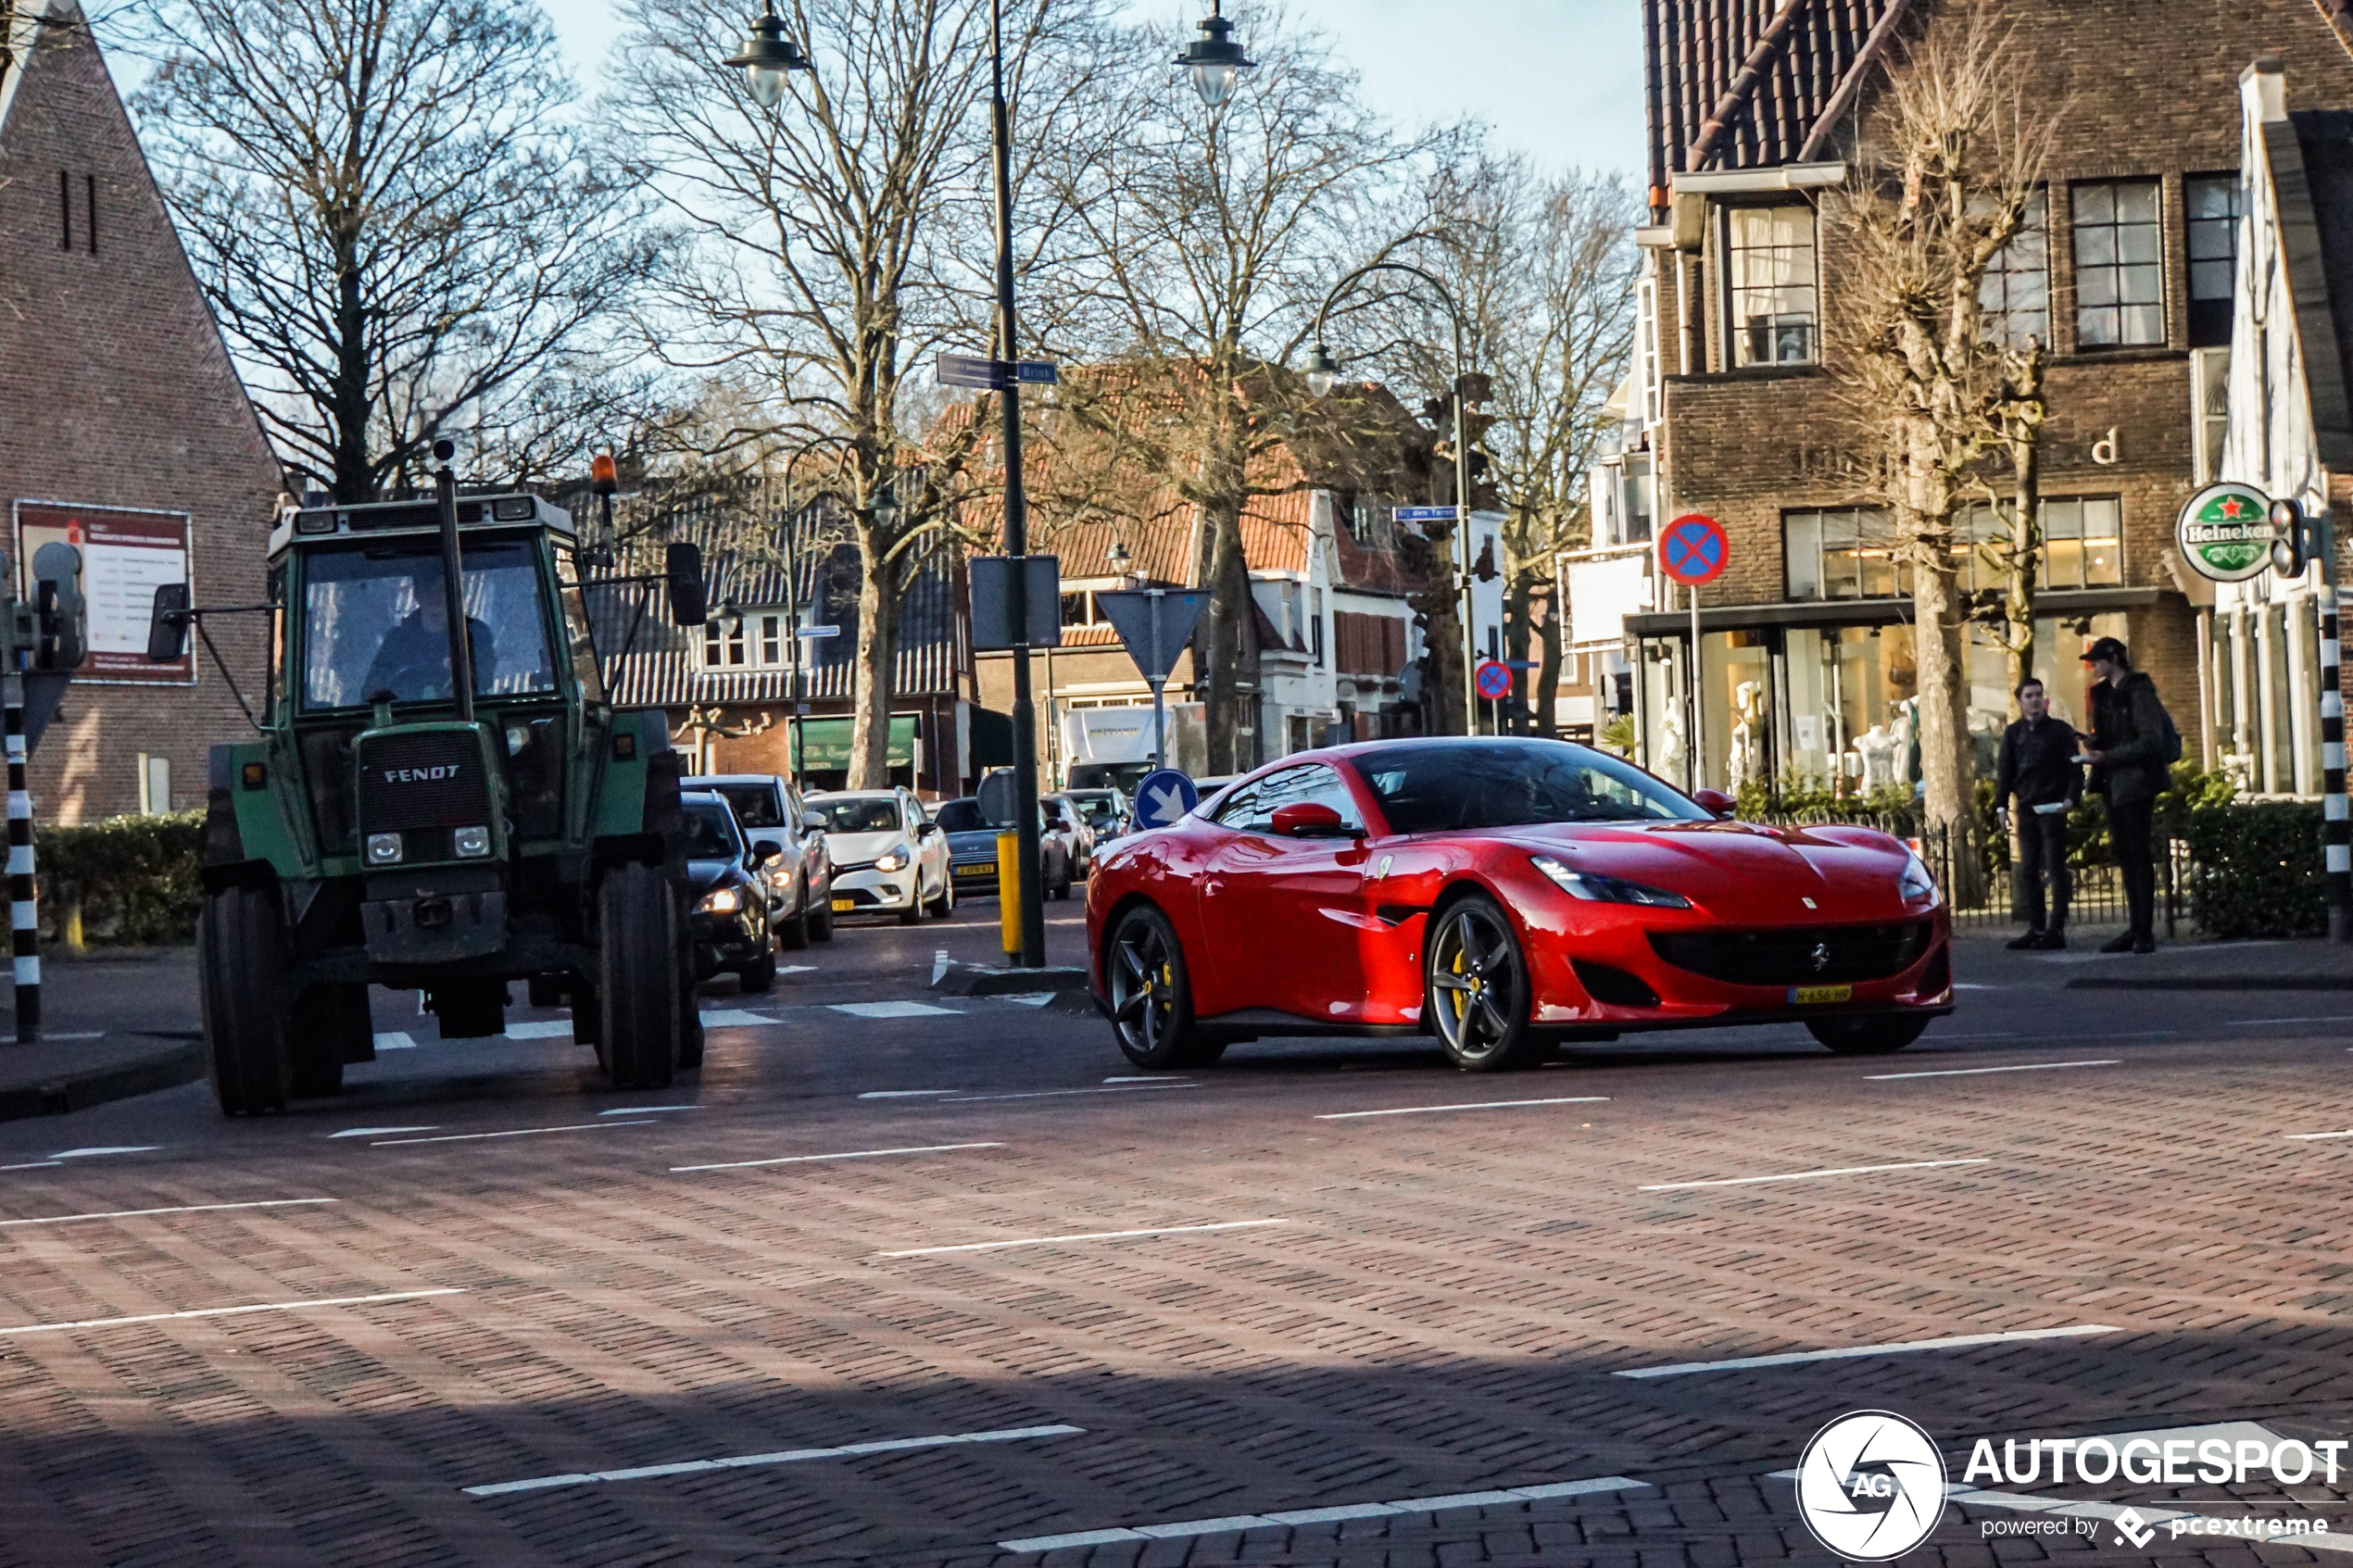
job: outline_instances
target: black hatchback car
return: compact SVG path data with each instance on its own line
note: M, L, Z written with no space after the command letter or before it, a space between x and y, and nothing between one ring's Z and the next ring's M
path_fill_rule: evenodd
M766 892L759 869L775 851L768 846L749 847L726 800L713 792L689 791L681 796L688 855L689 885L693 900L691 921L697 980L707 980L724 971L736 973L745 993L766 992L774 983L776 961Z

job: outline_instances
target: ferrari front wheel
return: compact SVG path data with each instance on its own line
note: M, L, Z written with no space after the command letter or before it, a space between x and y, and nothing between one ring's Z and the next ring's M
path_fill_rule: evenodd
M1140 906L1126 913L1113 930L1103 972L1114 1030L1124 1054L1137 1066L1157 1070L1207 1065L1222 1054L1223 1042L1205 1036L1194 1020L1189 976L1181 946L1166 917L1151 906Z
M1485 896L1472 894L1439 912L1427 945L1427 1012L1453 1064L1467 1071L1504 1071L1528 1064L1538 1052L1530 1026L1527 968L1519 943L1503 909Z
M1841 1055L1885 1055L1906 1047L1919 1038L1929 1023L1928 1017L1897 1015L1865 1018L1808 1020L1807 1027L1818 1042Z

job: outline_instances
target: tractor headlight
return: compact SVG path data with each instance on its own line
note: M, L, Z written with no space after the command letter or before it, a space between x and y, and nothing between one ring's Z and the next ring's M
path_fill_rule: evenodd
M1575 870L1547 855L1531 855L1529 863L1554 884L1578 899L1674 909L1689 909L1691 900L1680 895L1622 879Z
M1916 854L1907 853L1905 866L1899 877L1899 888L1902 898L1907 904L1927 902L1932 904L1938 897L1938 890L1927 869Z
M460 858L480 858L488 856L491 851L491 840L488 827L480 825L456 828L453 840L454 853Z
M706 895L698 906L698 912L720 914L733 914L741 908L741 897L733 887L720 887Z
M377 865L396 863L401 859L403 852L403 841L399 833L376 833L366 835L365 844L365 857L368 863Z
M910 863L910 853L902 847L887 850L874 861L875 870L885 872L893 872L905 869Z

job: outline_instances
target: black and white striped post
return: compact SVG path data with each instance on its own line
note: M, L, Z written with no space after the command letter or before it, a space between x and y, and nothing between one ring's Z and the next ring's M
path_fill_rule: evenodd
M5 687L5 739L7 773L8 862L15 1000L16 1041L27 1044L38 1041L41 1023L41 995L31 801L27 782L28 751L25 721L25 684L19 653L10 649L5 677L0 677L0 687Z
M2353 847L2349 847L2343 700L2341 683L2337 575L2333 524L2325 511L2313 521L2322 571L2317 597L2320 620L2320 704L2324 805L2323 831L2325 885L2329 937L2334 943L2353 940Z

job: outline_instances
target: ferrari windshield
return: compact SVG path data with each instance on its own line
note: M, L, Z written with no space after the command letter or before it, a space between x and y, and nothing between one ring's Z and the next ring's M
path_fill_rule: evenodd
M396 701L449 698L451 684L442 562L436 541L411 541L363 547L322 549L311 554L303 568L303 704L310 709L359 706L385 692ZM477 696L549 695L557 690L535 550L527 541L469 542L464 553L464 598Z
M1655 778L1604 753L1568 742L1521 741L1434 741L1393 746L1355 759L1355 767L1373 790L1392 833L1412 834L1575 822L1708 820L1709 813Z

